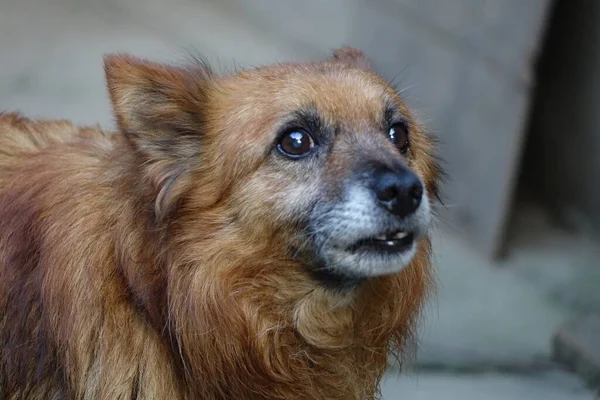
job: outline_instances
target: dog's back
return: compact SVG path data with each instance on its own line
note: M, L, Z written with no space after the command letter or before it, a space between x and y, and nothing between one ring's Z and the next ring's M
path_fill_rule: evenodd
M119 230L116 213L121 215L129 211L126 202L121 202L118 209L110 206L115 199L114 172L106 167L114 138L98 129L80 128L66 121L33 121L14 114L0 115L0 233L0 325L0 399L63 399L74 393L79 398L126 398L135 397L127 383L137 374L141 384L149 384L140 363L165 362L163 376L169 377L168 362L160 361L163 350L155 336L129 303L117 268L115 235ZM172 383L153 381L162 388L140 388L140 397L147 398L171 394ZM91 354L82 359L81 348L95 348L96 356L107 357L119 367L105 371L100 365L109 361L96 358ZM111 335L118 331L130 340L125 349L120 339ZM110 313L111 319L105 319L105 313Z
M14 114L1 114L0 122L0 229L11 234L0 236L0 341L0 397L5 398L51 398L62 395L59 377L62 372L56 369L59 364L53 355L56 351L48 340L48 322L44 317L42 288L45 280L40 274L39 262L43 252L41 242L46 228L42 220L44 197L47 197L47 185L54 185L53 178L57 171L48 167L36 168L36 164L41 167L40 160L47 158L41 154L55 146L75 138L79 130L67 122L35 122ZM19 382L29 382L28 387L18 386ZM31 367L38 365L35 373Z
M80 129L76 127L68 121L33 121L23 117L19 114L13 113L0 113L0 171L4 172L0 176L0 180L6 179L5 170L20 157L26 156L43 150L53 145L74 140L80 133Z
M78 142L94 143L97 150L106 149L112 147L111 138L98 128L81 128L66 120L32 120L15 113L0 113L0 190L9 181L14 180L13 176L25 173L24 166L34 164L40 160L48 161L53 159L56 163L55 168L68 167L71 162L77 163L83 161L76 158L83 156L81 151L75 151L70 154L69 150L81 150L81 146L77 146ZM44 167L28 179L43 175L49 167ZM30 184L35 183L35 178L27 183ZM100 153L91 154L95 157Z

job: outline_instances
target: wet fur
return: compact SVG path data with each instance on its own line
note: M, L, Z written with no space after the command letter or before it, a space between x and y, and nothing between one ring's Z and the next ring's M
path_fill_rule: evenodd
M223 78L196 64L186 68L168 67L123 56L106 58L109 87L120 132L105 132L98 128L79 128L66 121L33 121L16 114L0 114L0 399L374 399L391 353L400 350L411 341L415 321L430 288L430 242L423 239L412 263L397 275L370 279L354 290L330 290L307 273L305 261L290 256L291 247L302 241L291 210L304 208L302 194L287 191L280 176L265 167L264 154L268 139L236 140L237 130L261 132L277 122L279 110L271 109L266 98L292 96L288 107L307 90L304 80L293 81L298 73L321 84L330 70L341 76L344 88L361 88L376 79L359 53L339 53L330 61L313 64L286 64ZM433 195L438 172L432 156L432 145L416 122L412 120L417 156L412 163ZM350 125L352 116L370 112L363 103L348 111L346 94L333 87L322 100L333 117L346 113ZM327 179L336 180L336 172L353 161L351 155L334 160ZM238 148L256 147L240 158ZM289 93L277 93L286 79Z

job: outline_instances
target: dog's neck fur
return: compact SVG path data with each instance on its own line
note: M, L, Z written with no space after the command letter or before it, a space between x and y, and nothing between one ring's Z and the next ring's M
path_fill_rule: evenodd
M180 383L192 398L248 398L250 392L258 398L372 398L393 350L404 346L411 338L415 318L428 285L429 243L423 241L418 255L410 266L399 275L372 279L353 289L340 291L328 288L314 278L305 267L274 250L286 247L276 243L277 237L268 237L253 243L219 203L200 211L183 202L179 211L158 222L147 199L129 200L141 210L127 215L135 215L136 221L123 221L122 226L136 227L128 232L121 232L117 238L117 249L132 249L131 242L140 243L137 254L122 254L120 266L130 291L159 334L170 343L171 354L185 381ZM143 245L157 240L165 246L161 254ZM131 239L137 232L145 232L151 237ZM163 266L150 262L134 262L140 260L163 260ZM180 238L179 242L166 241L168 236Z

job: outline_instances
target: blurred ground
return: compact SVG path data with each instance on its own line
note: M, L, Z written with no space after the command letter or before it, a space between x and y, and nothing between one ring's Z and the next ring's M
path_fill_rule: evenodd
M385 399L503 399L598 399L578 378L563 370L551 361L551 336L556 327L574 314L587 311L592 290L587 297L581 282L591 268L596 269L595 257L598 249L578 237L555 226L541 210L530 204L522 204L515 218L514 237L510 239L514 246L507 259L500 263L492 263L476 254L456 234L457 227L445 227L435 235L436 265L438 276L438 294L425 314L416 366L399 377L396 370L384 385Z
M556 367L550 360L550 337L556 326L575 312L584 311L593 297L600 297L588 278L599 252L590 242L559 228L536 207L525 204L516 215L510 241L513 246L506 261L496 265L477 255L456 233L460 228L447 225L436 234L437 262L439 293L427 310L423 325L418 361L413 369L398 379L394 370L384 384L385 399L472 399L488 400L531 399L594 399L593 395L578 379ZM184 46L224 65L232 65L234 59L244 65L255 65L291 59L301 60L324 55L300 45L293 47L286 41L269 33L265 26L243 17L240 12L220 2L205 0L172 0L168 3L158 0L131 0L98 2L90 0L1 0L0 10L0 109L21 111L30 116L70 118L78 123L112 125L103 79L101 55L106 52L126 51L159 59L177 58L185 52Z

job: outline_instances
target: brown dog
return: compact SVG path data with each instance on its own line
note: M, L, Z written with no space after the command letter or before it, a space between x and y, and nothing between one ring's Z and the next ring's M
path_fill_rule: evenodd
M406 344L430 283L428 229L431 221L430 200L435 195L438 168L433 159L431 142L391 86L372 72L362 52L345 47L327 61L308 64L280 64L219 77L199 63L183 68L152 63L127 56L110 56L104 59L108 85L120 133L112 133L93 128L78 128L65 121L32 121L13 114L0 115L0 399L374 399L391 353Z

